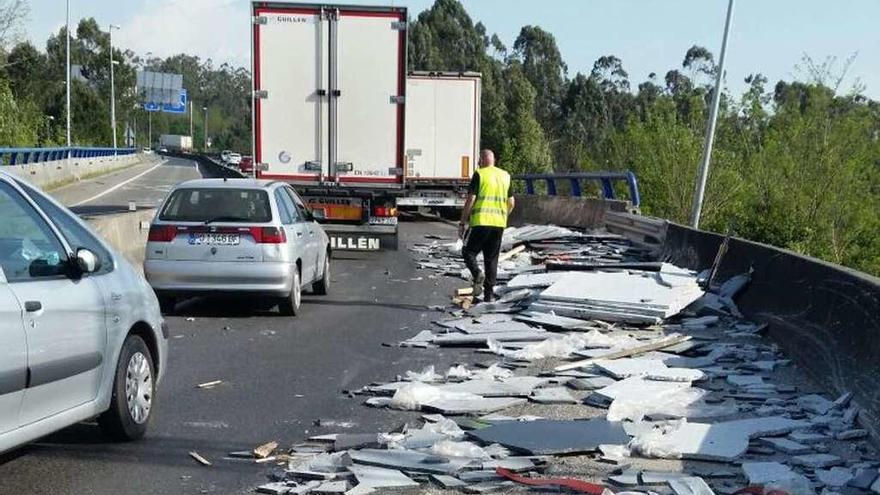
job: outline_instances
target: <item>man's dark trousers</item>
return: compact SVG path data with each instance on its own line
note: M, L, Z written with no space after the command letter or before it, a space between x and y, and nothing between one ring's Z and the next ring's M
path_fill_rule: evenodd
M484 293L488 295L493 294L493 288L496 283L498 262L504 229L503 227L475 226L470 228L462 253L466 264L475 280L480 271L476 258L479 253L483 253L485 270Z

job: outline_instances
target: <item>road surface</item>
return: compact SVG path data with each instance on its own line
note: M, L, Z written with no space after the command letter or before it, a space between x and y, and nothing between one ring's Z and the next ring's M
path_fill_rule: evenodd
M452 227L438 223L404 223L399 252L340 254L333 260L334 277L330 296L304 295L303 314L295 318L281 317L273 307L256 308L247 302L195 299L178 306L176 315L168 317L171 335L169 366L165 381L160 386L155 413L147 438L136 443L116 444L102 437L94 423L79 424L0 457L0 493L151 494L252 493L254 487L265 482L271 467L223 458L229 451L248 450L273 439L287 446L321 433L388 431L418 414L369 408L342 392L378 381L387 381L408 370L421 370L425 365L448 366L464 355L462 351L403 349L381 345L411 337L443 314L428 310L428 306L448 303L455 281L427 279L427 273L417 272L406 246L430 234L455 235ZM157 200L173 181L189 178L196 170L179 161L172 161L95 201L92 207L120 205L130 200L149 202ZM195 450L215 464L211 467L198 466L187 454ZM197 384L221 379L224 383L212 389L198 389ZM474 354L470 361L481 361L481 355Z

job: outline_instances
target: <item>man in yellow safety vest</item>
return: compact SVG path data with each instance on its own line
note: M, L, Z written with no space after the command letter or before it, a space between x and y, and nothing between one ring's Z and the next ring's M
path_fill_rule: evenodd
M505 171L495 166L495 156L491 150L481 150L479 165L471 180L468 197L464 206L459 227L459 236L465 240L462 252L465 262L472 275L474 298L478 297L485 291L484 302L492 302L495 298L493 290L496 281L498 261L504 229L506 228L508 215L513 210L515 203L510 186L510 175ZM483 253L485 272L481 271L476 259L479 253Z

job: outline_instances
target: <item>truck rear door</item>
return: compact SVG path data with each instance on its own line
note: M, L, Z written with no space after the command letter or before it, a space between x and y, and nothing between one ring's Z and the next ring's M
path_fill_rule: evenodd
M310 183L318 182L328 175L328 69L329 24L324 10L319 6L290 6L283 4L265 4L261 2L254 5L254 84L256 92L254 105L255 149L257 163L266 164L262 177L286 179L293 182Z
M317 183L392 188L401 188L405 175L403 154L406 45L406 8L343 7L265 2L256 2L252 5L255 20L253 65L255 90L254 123L256 161L263 170L262 177L282 179L301 184Z

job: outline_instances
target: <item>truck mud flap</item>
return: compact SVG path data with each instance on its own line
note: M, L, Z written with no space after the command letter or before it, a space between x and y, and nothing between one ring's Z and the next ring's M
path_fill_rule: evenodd
M365 251L398 250L398 232L396 226L359 226L324 224L323 226L329 237L332 251Z

